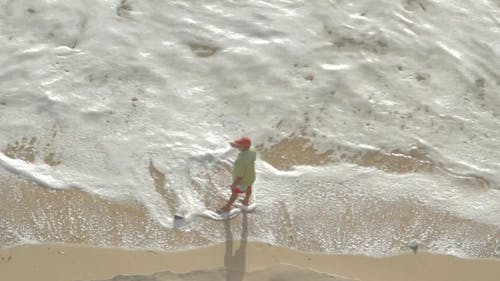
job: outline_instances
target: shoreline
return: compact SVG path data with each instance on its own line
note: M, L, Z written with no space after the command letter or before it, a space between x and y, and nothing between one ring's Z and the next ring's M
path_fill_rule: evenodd
M344 255L320 253L308 253L262 243L242 240L229 240L224 243L202 248L170 252L97 247L80 245L60 244L22 245L0 250L0 275L7 280L37 280L41 281L76 280L107 280L119 275L151 275L155 273L169 271L176 276L195 271L202 275L223 274L229 272L235 273L239 276L226 280L246 280L257 271L270 277L295 271L302 273L296 276L322 273L346 278L341 280L382 281L412 280L441 281L451 280L456 281L462 280L497 281L500 276L500 259L465 259L447 255L440 255L423 252L415 254L409 253L387 257L372 257L356 255Z

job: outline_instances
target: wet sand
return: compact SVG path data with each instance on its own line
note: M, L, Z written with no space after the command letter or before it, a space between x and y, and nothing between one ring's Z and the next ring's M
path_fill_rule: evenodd
M4 201L0 211L12 231L0 235L0 244L7 245L16 239L14 234L21 224L32 236L44 241L63 241L69 244L55 244L25 245L0 250L0 275L2 279L15 281L34 280L44 281L71 280L167 280L229 280L233 281L250 280L335 280L394 281L407 280L446 281L475 280L479 281L500 280L500 259L462 259L457 257L419 252L415 254L410 252L393 257L377 258L362 256L306 253L258 242L247 242L247 237L252 237L258 213L247 221L247 216L224 223L216 222L207 222L213 231L212 236L220 236L225 243L200 249L169 252L119 249L114 246L128 244L131 237L143 237L145 245L150 245L150 239L154 238L158 246L182 249L184 245L204 245L208 243L195 232L169 231L155 223L141 204L110 202L78 190L53 190L44 188L30 182L11 177L2 180L4 184L0 191ZM420 214L431 221L424 225L434 225L431 218L439 218L443 228L458 231L474 229L478 238L489 234L496 238L499 230L492 226L470 222L454 216L446 216L424 208L420 209L400 201L385 207L375 202L380 210L372 213L373 218L368 217L368 221L376 221L392 210L399 210L401 228L415 220L412 216ZM348 212L351 217L345 221L351 236L361 218L352 217L354 213ZM150 162L149 172L160 188L164 179ZM110 249L84 245L93 243L110 245ZM324 218L325 225L336 225L336 221ZM321 164L324 159L314 159L310 164ZM280 233L287 235L288 231L281 229ZM307 155L315 155L310 151L304 150ZM366 212L362 212L362 218L369 216ZM495 245L488 245L487 249L493 249ZM120 275L136 277L115 277ZM171 245L173 240L178 245Z
M119 275L151 275L157 272L177 272L158 274L154 277L137 276L131 279L117 278L112 280L260 280L276 280L276 278L285 278L280 280L344 280L383 281L399 280L454 281L465 280L490 281L498 281L500 277L500 259L461 259L453 256L435 255L427 253L409 253L393 257L377 258L362 256L306 253L256 242L234 241L229 240L224 243L210 247L192 250L175 252L139 251L121 249L88 247L79 245L26 245L0 250L0 275L2 279L14 281L19 280L57 281L78 280L107 280ZM335 279L325 274L344 277Z

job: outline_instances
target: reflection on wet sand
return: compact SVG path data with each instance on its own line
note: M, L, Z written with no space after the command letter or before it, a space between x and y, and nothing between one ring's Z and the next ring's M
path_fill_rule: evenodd
M247 214L243 212L242 217L241 239L239 241L239 247L233 254L233 246L235 242L231 229L230 223L227 219L224 223L224 226L226 234L224 262L224 265L226 273L226 281L243 281L246 269L246 252L248 229L248 221Z

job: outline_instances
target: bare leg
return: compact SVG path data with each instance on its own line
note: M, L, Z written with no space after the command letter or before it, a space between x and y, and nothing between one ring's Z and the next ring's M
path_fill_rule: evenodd
M250 197L252 192L252 188L250 187L248 187L245 193L245 197L244 198L241 202L243 205L248 206L249 204Z
M238 196L238 193L234 192L232 192L231 196L227 203L226 204L226 205L221 208L222 211L227 212L230 210L232 205Z

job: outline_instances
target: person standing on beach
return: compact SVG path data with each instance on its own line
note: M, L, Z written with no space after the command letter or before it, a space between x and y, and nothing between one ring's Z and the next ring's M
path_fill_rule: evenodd
M234 164L232 173L231 196L227 203L217 211L226 212L230 211L232 205L240 193L244 193L245 195L244 199L240 202L244 205L248 206L252 190L252 185L255 180L255 170L256 152L251 146L251 139L247 137L243 137L230 143L231 147L238 149L240 151Z

